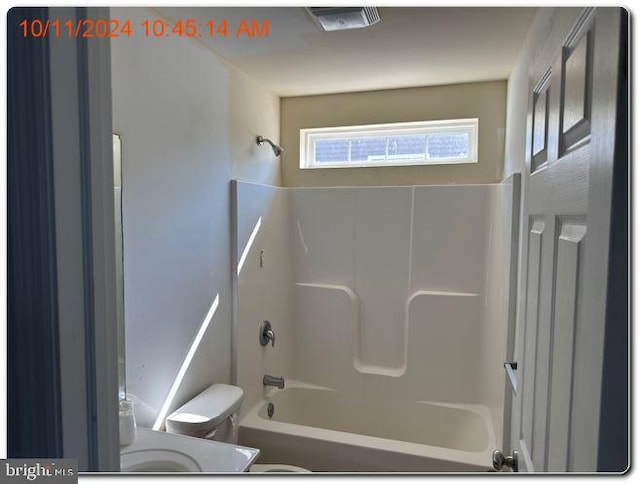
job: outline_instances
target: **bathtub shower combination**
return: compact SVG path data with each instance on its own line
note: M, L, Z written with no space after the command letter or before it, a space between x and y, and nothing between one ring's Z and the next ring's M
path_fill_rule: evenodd
M283 188L240 182L233 184L236 259L234 342L234 380L246 391L241 413L240 444L261 448L260 462L285 462L315 471L438 472L487 471L491 466L491 452L502 445L505 387L503 366L507 352L512 297L509 283L517 223L511 217L518 199L519 179L500 184L395 187ZM269 320L274 341L259 343L263 321ZM271 376L284 377L284 389L275 387Z

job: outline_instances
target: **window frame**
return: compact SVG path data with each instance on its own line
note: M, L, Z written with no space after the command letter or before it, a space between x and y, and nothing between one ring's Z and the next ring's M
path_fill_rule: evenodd
M465 118L461 119L392 123L300 129L300 152L299 167L304 170L309 169L384 167L415 166L462 164L478 163L477 151L478 147L478 118ZM469 145L468 156L464 158L432 158L420 160L406 160L388 161L388 153L385 154L385 161L374 160L369 162L353 162L349 161L333 162L316 162L314 158L314 143L318 140L323 140L378 136L382 137L401 136L416 134L422 134L426 135L443 132L459 134L469 134Z

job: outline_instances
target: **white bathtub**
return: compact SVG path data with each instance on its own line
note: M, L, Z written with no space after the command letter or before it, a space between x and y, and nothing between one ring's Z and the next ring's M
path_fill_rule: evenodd
M268 400L274 404L275 411L271 419L267 413L267 401L260 402L242 420L240 428L240 444L261 449L260 462L293 464L315 471L406 472L464 472L489 470L495 441L491 431L489 412L484 407L473 405L459 405L424 402L359 401L328 389L287 381L287 389L273 392Z

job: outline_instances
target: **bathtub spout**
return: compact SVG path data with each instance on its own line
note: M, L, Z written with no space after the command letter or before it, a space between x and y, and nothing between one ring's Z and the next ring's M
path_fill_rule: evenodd
M274 386L280 389L283 389L285 385L284 377L277 377L269 375L264 375L263 378L263 385L266 386Z

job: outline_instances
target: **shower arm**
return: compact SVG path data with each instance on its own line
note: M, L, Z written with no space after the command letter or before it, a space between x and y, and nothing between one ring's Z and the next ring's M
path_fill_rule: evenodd
M276 156L278 156L285 150L272 142L271 140L260 135L258 135L256 139L256 143L261 146L266 142L270 145Z

